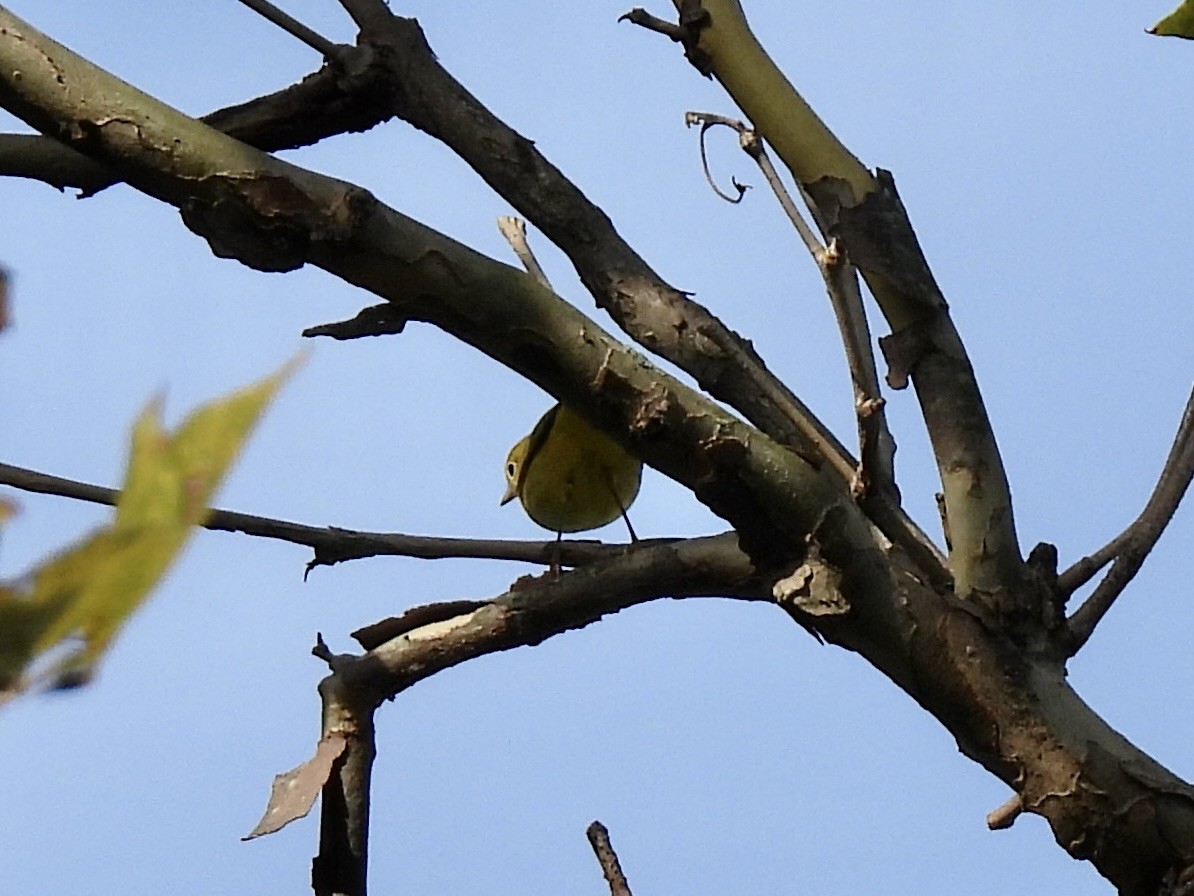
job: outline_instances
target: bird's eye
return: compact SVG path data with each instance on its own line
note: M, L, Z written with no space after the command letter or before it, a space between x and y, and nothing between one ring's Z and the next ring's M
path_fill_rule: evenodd
M517 469L515 462L509 462L506 467L506 473L508 477L512 478L515 476Z

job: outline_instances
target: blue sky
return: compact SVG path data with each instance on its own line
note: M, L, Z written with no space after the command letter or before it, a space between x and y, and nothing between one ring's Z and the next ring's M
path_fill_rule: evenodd
M1036 817L990 834L983 819L1010 791L960 754L942 727L857 656L818 645L773 608L707 600L650 604L533 648L485 658L422 683L380 711L372 853L373 888L455 892L603 892L583 830L596 817L606 823L636 893L1111 892L1090 867L1069 860ZM1188 282L1192 125L1182 102L1194 47L1143 33L1167 9L1100 1L1049 4L744 3L757 34L806 97L865 164L891 169L977 368L1010 474L1023 549L1048 539L1067 564L1111 538L1140 510L1162 463L1191 383L1194 310ZM271 777L308 757L318 734L317 682L325 670L307 654L318 630L341 652L352 629L420 602L496 595L529 567L505 563L372 559L301 574L309 553L291 545L203 532L117 646L91 689L22 701L0 711L0 876L14 893L212 891L291 894L305 890L317 831L313 817L263 841L239 843L263 809ZM819 278L779 210L761 188L729 207L705 187L685 110L736 113L716 85L697 76L668 41L614 21L627 7L613 3L508 5L497 11L415 1L394 7L421 20L440 60L496 113L524 132L591 197L660 274L722 315L848 443L853 437L848 381ZM267 276L214 257L170 209L121 186L81 202L33 182L0 181L0 262L14 271L14 326L0 341L1 460L99 484L118 484L130 422L152 394L165 393L169 417L263 375L303 348L302 328L350 316L373 299L315 269ZM533 386L426 325L394 338L310 345L310 359L276 402L216 503L223 507L320 525L444 535L531 538L540 534L515 506L499 507L504 453L551 402ZM313 54L234 2L183 5L17 0L12 11L131 83L188 112L201 113L287 85L319 65ZM1185 778L1192 776L1189 556L1194 520L1187 506L1070 672L1078 693L1128 737ZM293 162L364 185L392 206L498 259L511 256L493 221L511 210L443 147L398 122L286 155ZM105 510L21 494L22 515L3 534L0 571L11 576L106 518ZM934 533L936 473L911 395L889 395L901 484L909 510ZM632 516L640 535L699 534L724 528L685 491L649 470ZM351 41L352 27L334 1L290 0L286 9L333 40ZM556 290L592 314L593 305L560 255L531 234ZM725 136L711 151L718 178L761 182ZM0 129L26 130L1 114Z

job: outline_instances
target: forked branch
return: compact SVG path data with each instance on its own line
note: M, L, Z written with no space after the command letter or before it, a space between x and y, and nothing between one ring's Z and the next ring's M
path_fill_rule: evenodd
M865 511L887 537L908 551L936 588L949 591L953 582L944 557L929 537L902 511L894 470L895 442L888 427L871 337L857 275L835 237L826 248L804 218L775 169L758 134L739 120L709 113L688 112L685 119L688 125L701 124L703 160L703 135L711 126L727 126L738 134L740 146L759 167L765 179L821 273L838 326L853 386L861 461L855 462L846 455L840 462L851 464L850 468L840 470ZM824 424L800 403L794 420L814 443L827 438ZM804 196L811 208L811 198Z
M991 611L992 618L1036 618L1036 606L1020 606L1027 594L1006 474L974 372L889 174L869 172L814 112L771 59L751 31L738 0L700 0L699 47L712 72L785 165L810 201L815 221L828 241L836 237L868 286L894 333L882 341L891 369L887 382L897 389L910 382L915 387L940 471L952 534L951 568L958 594ZM694 5L690 0L672 0L681 12Z
M1141 514L1121 534L1095 553L1077 562L1059 576L1058 586L1062 596L1068 596L1088 581L1110 561L1111 568L1089 597L1069 618L1065 656L1073 656L1085 645L1102 619L1138 571L1174 515L1194 476L1194 389L1185 407L1178 429L1159 478Z
M356 697L377 703L395 696L419 681L478 656L539 643L562 632L581 628L622 609L661 598L711 597L773 602L766 583L762 582L748 559L737 549L733 533L667 544L646 546L580 570L519 580L504 594L479 606L471 605L461 614L412 629L398 628L401 633L357 657L338 656L340 663L334 674Z

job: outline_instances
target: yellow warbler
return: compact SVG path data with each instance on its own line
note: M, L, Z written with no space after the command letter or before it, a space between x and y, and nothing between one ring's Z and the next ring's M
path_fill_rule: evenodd
M500 503L505 504L518 496L529 517L538 524L557 533L582 531L600 527L621 516L626 520L632 542L637 539L625 513L639 492L642 464L614 441L568 409L557 404L546 412L529 435L520 440L509 452L505 467L507 489Z

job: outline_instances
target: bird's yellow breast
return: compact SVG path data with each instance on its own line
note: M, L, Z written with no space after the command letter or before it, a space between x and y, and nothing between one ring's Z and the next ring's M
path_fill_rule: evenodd
M556 532L578 532L600 527L618 518L633 502L640 488L642 466L640 461L607 436L564 407L557 405L546 413L531 433L512 448L506 462L507 490L503 503L518 495L529 517L539 525Z

